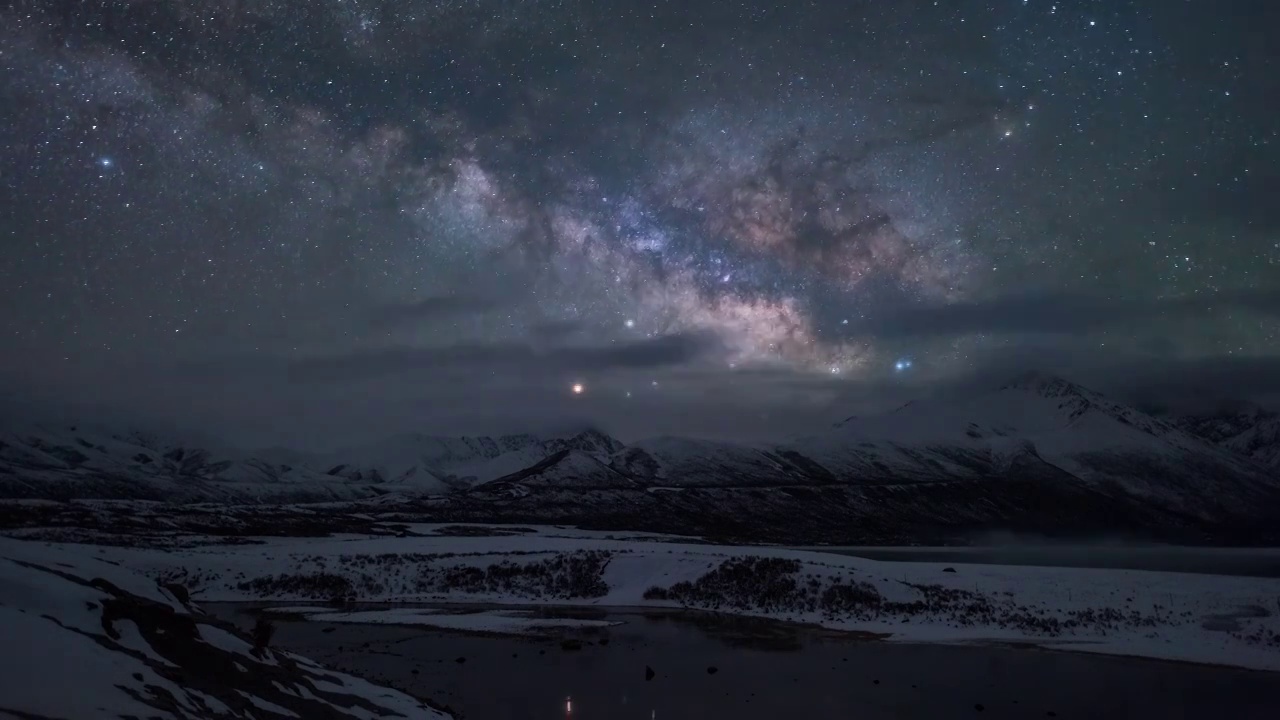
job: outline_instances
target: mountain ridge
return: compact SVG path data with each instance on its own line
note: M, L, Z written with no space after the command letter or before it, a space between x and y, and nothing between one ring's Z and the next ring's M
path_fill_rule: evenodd
M408 433L364 448L325 454L266 453L267 457L202 448L129 433L108 433L107 439L75 432L0 435L0 495L11 497L100 497L254 503L357 501L381 497L410 511L455 520L577 523L686 532L699 528L783 537L791 525L811 540L893 537L1035 527L1064 532L1106 532L1108 521L1141 534L1197 537L1267 531L1267 519L1280 509L1280 487L1271 468L1226 442L1241 436L1231 424L1215 442L1175 422L1153 417L1058 376L1027 375L970 397L919 400L878 416L850 418L822 433L784 443L738 443L670 437L625 444L595 428L565 436L506 435L453 438Z

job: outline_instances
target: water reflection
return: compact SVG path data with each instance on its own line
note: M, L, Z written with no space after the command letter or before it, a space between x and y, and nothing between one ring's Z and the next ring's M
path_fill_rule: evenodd
M590 614L590 618L625 623L589 633L570 630L546 638L477 636L417 627L366 626L280 621L274 643L323 662L450 706L467 720L546 720L549 714L580 720L699 720L724 717L745 720L798 716L809 718L925 718L972 717L980 704L985 717L1139 717L1196 717L1273 718L1273 699L1280 696L1280 675L1100 656L990 647L915 646L865 641L815 629L703 614L622 612ZM205 606L233 617L244 607ZM253 618L239 615L238 622L249 625Z

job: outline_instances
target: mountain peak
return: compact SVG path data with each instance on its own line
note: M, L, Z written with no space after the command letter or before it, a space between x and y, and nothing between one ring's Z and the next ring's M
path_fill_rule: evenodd
M577 450L592 453L598 453L608 455L622 450L626 445L604 432L595 428L588 428L573 435L552 439L546 443L547 449L553 452L565 449Z
M1028 391L1046 397L1058 398L1063 397L1077 397L1089 399L1098 398L1099 394L1080 385L1057 375L1040 371L1033 371L1017 376L999 389L1008 390L1014 389Z

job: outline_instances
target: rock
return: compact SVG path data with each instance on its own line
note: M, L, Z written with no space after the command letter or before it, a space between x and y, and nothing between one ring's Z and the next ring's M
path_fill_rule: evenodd
M943 568L942 572L949 573L956 573L957 571L952 567L946 567L944 568Z
M980 703L976 703L974 706L974 710L978 712L981 712L985 710L985 709L984 705Z
M706 671L708 675L713 675L718 672L718 668L715 666L709 666Z
M461 656L457 658L456 657L455 662L459 664L463 664L466 662L466 658Z
M161 586L173 595L179 602L185 606L190 606L190 597L188 589L184 585L177 583L167 583Z
M645 680L650 681L654 678L656 673L651 667L646 665L645 670Z

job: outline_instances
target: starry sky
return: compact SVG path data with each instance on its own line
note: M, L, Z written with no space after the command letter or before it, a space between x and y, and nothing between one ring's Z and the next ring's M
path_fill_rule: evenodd
M9 403L109 412L233 436L239 442L317 445L393 432L506 432L596 424L625 438L674 432L743 439L808 431L836 418L1026 367L1054 370L1109 388L1155 387L1268 397L1280 391L1280 64L1268 28L1280 27L1280 8L1264 0L853 0L849 2L489 0L12 0L0 5L0 385Z

